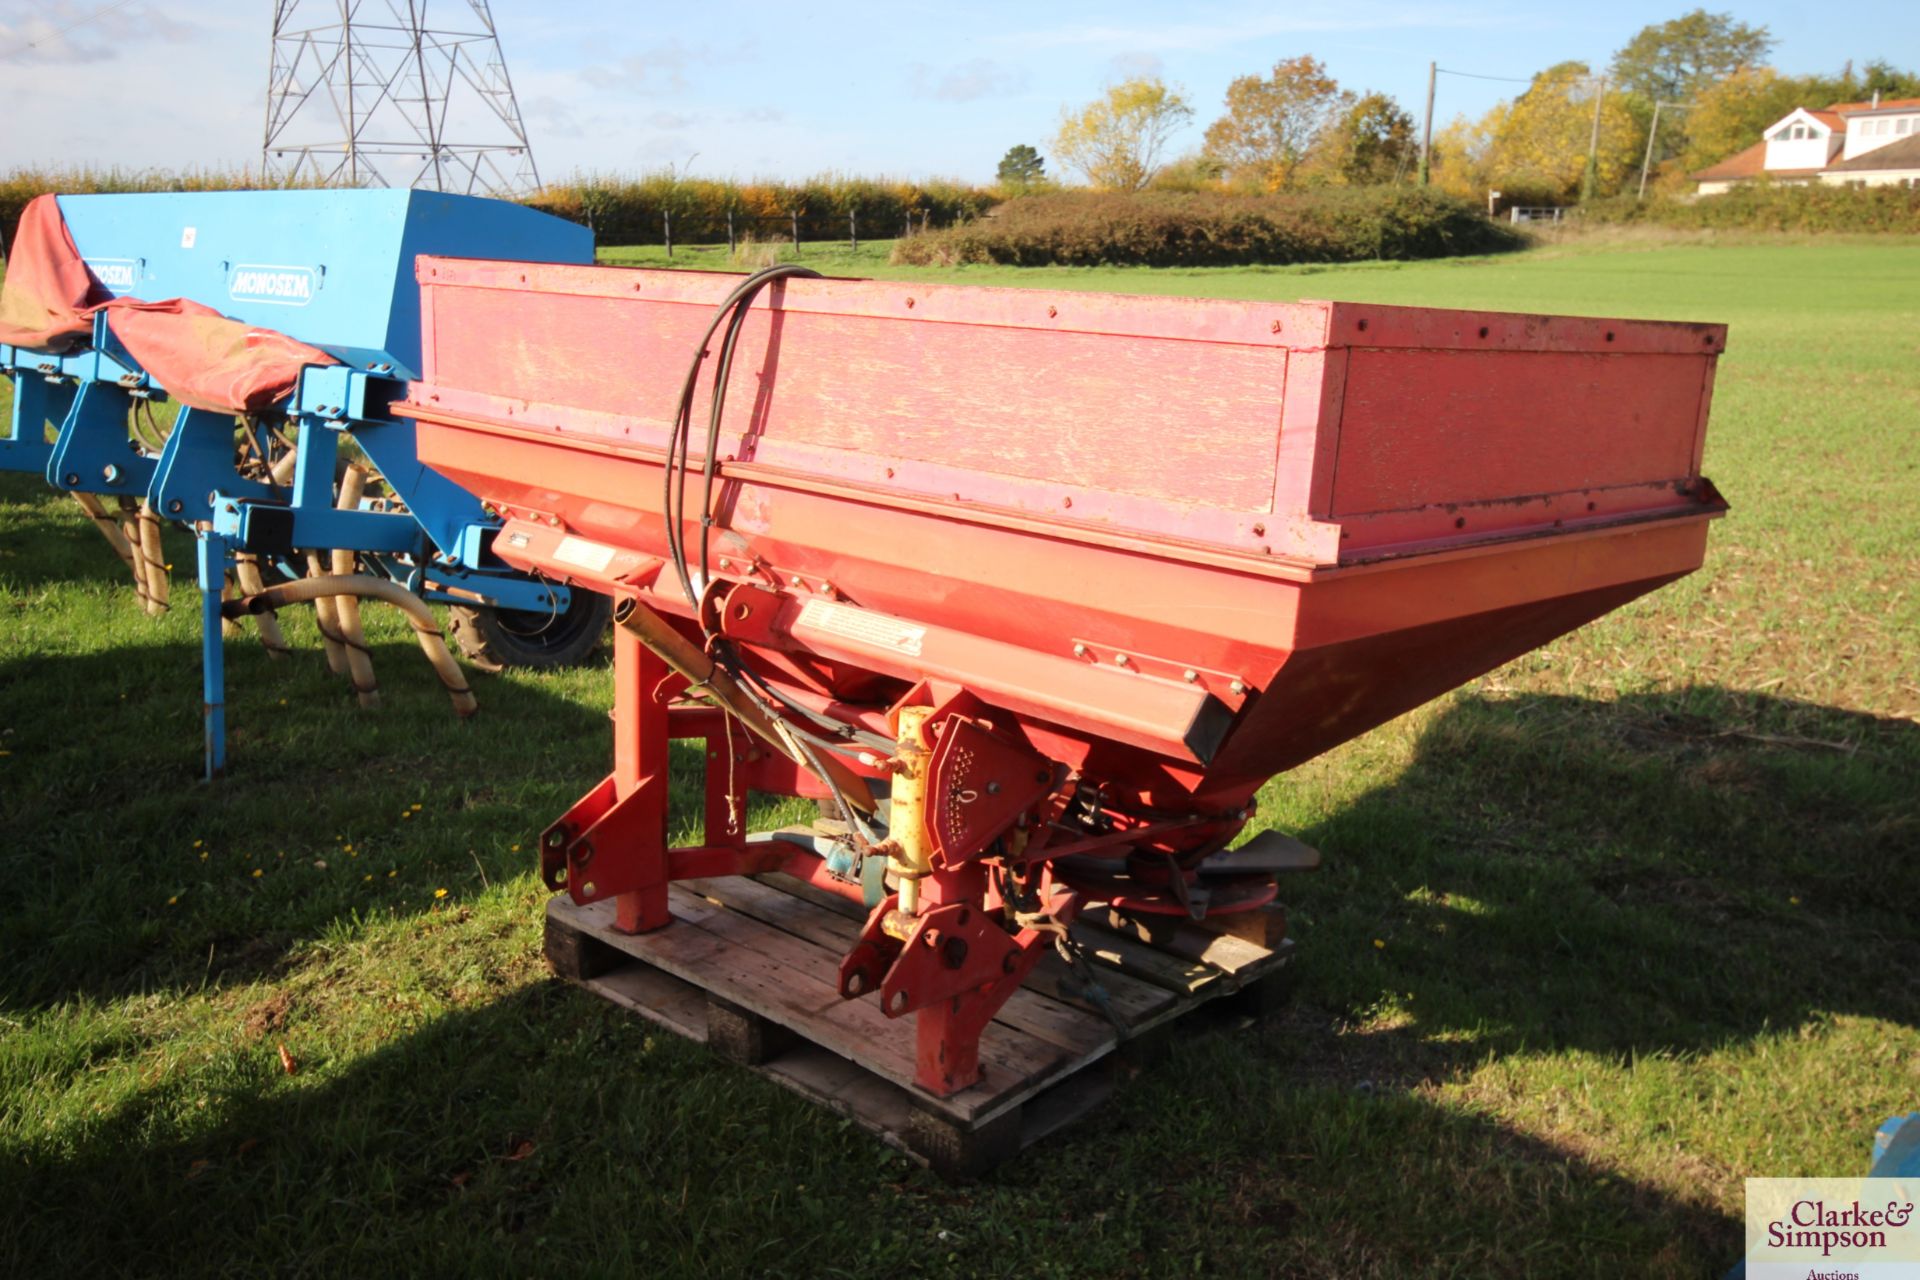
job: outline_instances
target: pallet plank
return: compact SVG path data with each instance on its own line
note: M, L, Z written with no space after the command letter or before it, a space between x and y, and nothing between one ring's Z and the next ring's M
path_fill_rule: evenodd
M911 1039L911 1022L906 1019L887 1019L874 1001L843 1001L836 986L841 950L825 947L724 907L717 907L702 897L697 899L707 911L698 922L701 927L729 937L739 930L740 940L769 958L783 960L796 966L808 966L813 974L835 975L833 982L822 983L832 994L832 998L844 1006L869 1009L886 1025L908 1029L907 1038ZM1006 1066L1018 1069L1043 1069L1056 1055L1042 1046L1023 1043L1030 1038L1018 1034L982 1037L982 1059L986 1059L988 1040L1005 1041L997 1046ZM676 903L675 915L681 914Z
M683 1037L703 1043L707 1040L706 993L692 984L637 961L630 960L617 968L582 982L582 986L642 1015Z
M751 879L732 877L721 879L684 881L685 886L718 903L802 938L843 953L859 939L860 926L848 918ZM1118 1043L1118 1034L1104 1017L1079 1005L1062 1002L1040 992L1023 989L1012 994L994 1020L1037 1037L1079 1056L1106 1052Z
M713 989L723 988L728 999L750 1011L772 1019L902 1085L910 1085L916 1072L916 1045L911 1021L888 1019L873 1001L844 1001L829 976L838 974L837 954L707 901L704 897L676 885L669 889L669 904L676 924L646 934L625 935L612 928L612 904L602 902L578 911L579 925L603 940L675 975ZM981 1083L936 1103L942 1110L968 1120L1024 1095L1071 1063L1064 1049L1012 1028L991 1023L981 1038L980 1055L984 1071Z
M1096 973L1114 1008L1124 1017L1147 1016L1165 1009L1179 994L1190 990L1192 985L1185 977L1187 970L1176 965L1172 972L1163 965L1155 965L1134 949L1122 949L1114 938L1108 952L1111 961L1099 965ZM758 883L818 905L857 922L864 922L865 910L849 900L784 873L775 872L749 877ZM1028 985L1051 997L1099 1015L1094 1006L1072 993L1066 964L1051 955L1042 961ZM1120 965L1127 957L1163 976L1158 982L1135 977ZM1077 929L1076 934L1085 944L1086 936ZM1089 958L1099 962L1103 956L1090 954Z
M1129 1025L1155 1015L1175 1004L1179 998L1173 991L1132 977L1119 970L1102 965L1093 968L1092 976L1105 992L1108 1005ZM1042 958L1029 977L1027 987L1104 1019L1092 1001L1079 994L1079 979L1057 954Z
M850 1120L944 1176L969 1176L983 1171L1098 1106L1115 1088L1114 1048L1157 1028L1163 1040L1170 1022L1286 963L1291 943L1269 950L1180 922L1143 931L1124 918L1091 911L1074 930L1126 1034L1074 992L1075 977L1060 957L1048 954L982 1037L983 1083L943 1100L913 1086L916 1047L912 1018L887 1019L875 1002L841 1000L836 985L839 958L858 935L866 914L857 905L788 876L683 881L668 890L673 926L632 936L616 930L610 902L580 909L562 894L548 902L548 956L594 962L555 965L561 975L690 1039L714 1045L718 1018L763 1046L744 1065Z
M1209 964L1185 959L1098 926L1089 919L1083 919L1075 927L1075 935L1088 956L1098 962L1179 994L1191 994L1220 978L1223 971Z
M1219 933L1193 921L1170 916L1146 917L1124 915L1102 903L1085 908L1081 918L1110 932L1134 939L1200 965L1209 966L1233 975L1252 974L1273 957L1272 950L1230 935Z

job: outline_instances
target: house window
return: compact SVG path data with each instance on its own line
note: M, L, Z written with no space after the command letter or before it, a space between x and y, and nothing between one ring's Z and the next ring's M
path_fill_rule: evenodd
M1896 121L1895 128L1896 135L1904 136L1908 134L1912 121L1912 117L1901 117Z

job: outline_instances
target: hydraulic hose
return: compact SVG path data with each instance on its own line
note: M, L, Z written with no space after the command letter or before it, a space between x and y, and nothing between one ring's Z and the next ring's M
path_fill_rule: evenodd
M329 575L292 581L222 604L223 617L238 617L324 597L350 595L361 598L374 598L394 605L406 613L421 648L450 697L455 711L463 718L475 714L477 701L445 644L444 637L430 608L418 597L396 583L366 575Z

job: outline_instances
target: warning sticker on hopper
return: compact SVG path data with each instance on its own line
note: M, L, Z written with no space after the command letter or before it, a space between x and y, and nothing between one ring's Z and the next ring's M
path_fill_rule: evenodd
M613 547L568 535L562 539L553 553L553 559L594 572L604 571L611 562L616 553Z
M909 656L921 655L926 629L860 610L843 607L821 600L812 600L805 605L794 625L796 629L808 629Z

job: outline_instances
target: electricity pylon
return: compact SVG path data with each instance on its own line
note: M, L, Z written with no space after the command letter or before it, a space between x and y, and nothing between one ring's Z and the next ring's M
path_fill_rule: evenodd
M503 197L529 194L541 184L487 0L434 4L430 21L427 0L276 0L262 161L266 175L283 182L359 187L400 186Z

